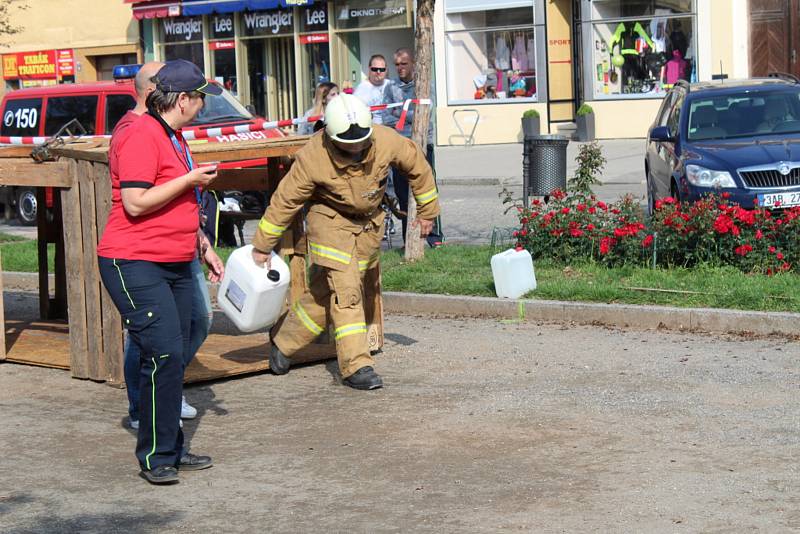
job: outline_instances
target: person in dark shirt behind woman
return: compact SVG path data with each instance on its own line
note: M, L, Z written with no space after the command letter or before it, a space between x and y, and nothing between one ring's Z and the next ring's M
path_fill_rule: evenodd
M199 189L217 176L215 166L196 167L180 129L189 124L202 109L206 94L221 94L221 88L208 83L197 66L182 59L166 62L155 76L156 89L146 98L148 112L131 124L116 148L117 172L112 174L112 207L105 230L98 245L98 259L102 281L123 318L124 326L141 350L141 369L139 394L140 416L136 450L142 477L155 485L178 481L178 471L203 469L212 466L211 457L194 455L184 451L182 431L179 427L184 363L183 354L188 351L193 289L191 264L195 257L200 216L198 207Z

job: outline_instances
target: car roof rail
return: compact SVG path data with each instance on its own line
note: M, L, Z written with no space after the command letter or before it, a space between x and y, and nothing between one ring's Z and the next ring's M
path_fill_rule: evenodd
M781 72L771 72L767 74L767 78L775 78L780 79L791 82L796 84L800 83L800 79L792 74Z
M674 85L679 86L685 89L687 91L685 92L690 92L690 84L687 80L681 79L680 79L676 81Z

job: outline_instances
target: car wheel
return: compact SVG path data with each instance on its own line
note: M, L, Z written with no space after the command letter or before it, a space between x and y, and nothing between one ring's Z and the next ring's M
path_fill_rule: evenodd
M37 221L38 203L34 189L26 188L19 190L16 195L17 207L17 215L19 222L27 226L35 225Z
M646 180L646 193L647 197L646 200L646 215L651 219L655 211L655 205L656 199L655 194L653 188L653 179L648 169Z

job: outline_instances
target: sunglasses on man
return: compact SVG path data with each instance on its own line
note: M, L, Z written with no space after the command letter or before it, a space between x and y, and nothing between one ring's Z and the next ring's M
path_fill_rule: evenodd
M383 67L372 67L369 69L373 72L380 73L386 72L387 68Z

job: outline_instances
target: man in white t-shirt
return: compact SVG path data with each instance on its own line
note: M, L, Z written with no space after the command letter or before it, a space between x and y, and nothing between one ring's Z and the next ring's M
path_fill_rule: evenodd
M379 54L374 54L369 61L369 65L368 78L360 83L355 90L353 94L369 106L381 105L385 102L384 97L386 86L392 83L387 77L387 69L385 57ZM384 111L377 111L373 113L373 124L382 124Z

